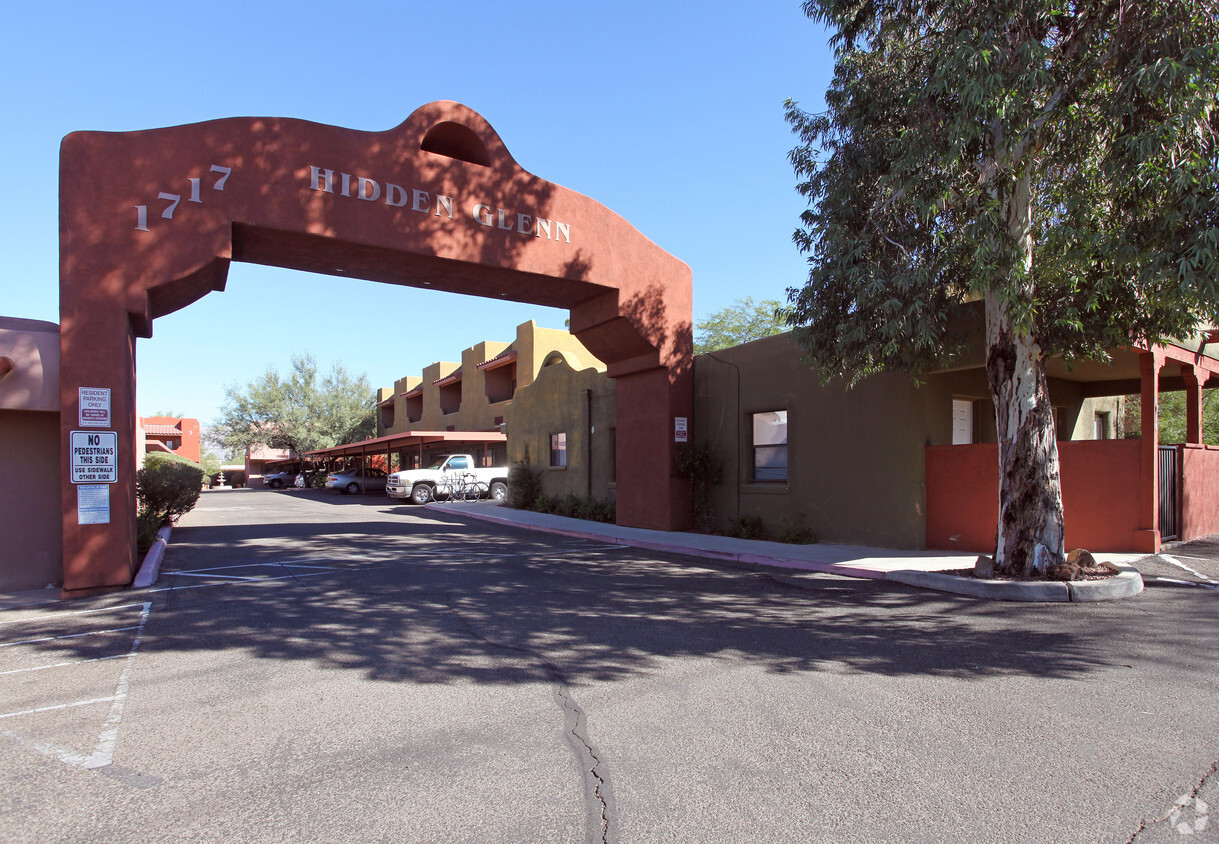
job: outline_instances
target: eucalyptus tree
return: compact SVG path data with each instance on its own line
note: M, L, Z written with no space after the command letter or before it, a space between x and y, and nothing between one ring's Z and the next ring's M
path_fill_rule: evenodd
M220 418L210 427L209 437L222 447L243 449L262 445L279 449L291 449L301 457L308 451L361 440L375 435L375 424L373 391L365 375L352 376L339 364L334 365L328 376L319 379L317 361L310 355L297 355L291 358L291 371L284 378L272 367L243 387L227 385Z
M1007 574L1042 574L1064 554L1064 527L1057 453L1045 374L1046 356L1105 359L1109 349L1181 335L1216 316L1219 279L1219 143L1219 14L1214 0L808 0L805 14L831 27L836 66L823 113L809 113L789 99L785 115L800 139L790 158L809 205L794 238L811 265L806 284L790 291L785 316L806 354L828 378L846 372L856 379L881 369L928 370L947 361L962 348L953 324L968 301L985 301L988 376L999 437L1000 505L996 565Z

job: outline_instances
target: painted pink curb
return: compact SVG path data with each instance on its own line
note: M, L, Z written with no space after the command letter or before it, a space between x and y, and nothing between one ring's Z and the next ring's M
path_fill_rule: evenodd
M172 526L168 524L159 529L156 539L146 555L132 585L135 588L145 588L150 586L156 581L168 541L172 531Z

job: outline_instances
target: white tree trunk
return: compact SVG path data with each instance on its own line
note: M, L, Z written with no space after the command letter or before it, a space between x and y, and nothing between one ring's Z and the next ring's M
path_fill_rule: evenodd
M986 294L987 372L995 409L999 450L999 512L996 541L995 570L1016 576L1043 576L1049 567L1063 561L1065 535L1060 474L1054 420L1047 387L1044 356L1032 336L1014 328L1005 302L992 291ZM1028 179L1019 181L1008 202L1008 224L1025 264L1026 279L1031 279L1032 249Z

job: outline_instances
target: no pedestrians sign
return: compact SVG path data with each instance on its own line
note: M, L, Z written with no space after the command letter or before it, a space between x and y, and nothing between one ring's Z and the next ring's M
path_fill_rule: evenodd
M110 431L70 431L70 453L71 479L73 483L82 484L117 483L117 433Z

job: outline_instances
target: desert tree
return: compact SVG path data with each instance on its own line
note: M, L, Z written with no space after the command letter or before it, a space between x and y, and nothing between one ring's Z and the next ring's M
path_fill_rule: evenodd
M290 373L283 377L272 367L244 386L227 385L220 417L209 429L209 439L226 449L244 449L260 445L293 450L301 457L308 451L361 440L375 435L375 424L373 391L365 375L353 376L337 363L326 377L319 377L316 362L312 355L292 356Z
M1215 0L809 0L804 12L831 28L836 65L824 112L810 113L788 100L785 115L800 140L790 157L809 205L794 238L811 266L806 284L791 290L785 315L804 351L826 378L845 373L856 380L882 368L925 372L950 360L962 347L954 327L967 303L983 301L986 315L986 367L998 430L1000 493L996 566L1008 574L1040 575L1064 556L1064 524L1054 427L1045 374L1046 357L1106 359L1108 350L1183 335L1216 316L1219 279L1219 103L1219 13Z

